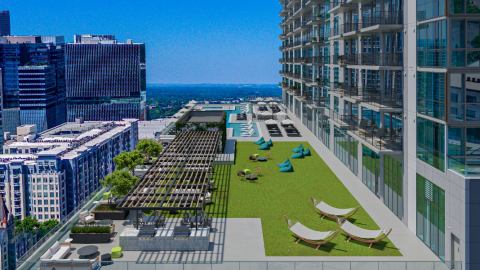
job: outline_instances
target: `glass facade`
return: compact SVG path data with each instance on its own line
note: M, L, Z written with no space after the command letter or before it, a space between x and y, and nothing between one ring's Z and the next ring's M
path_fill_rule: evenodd
M471 0L450 0L450 13L453 14L480 14L480 5L477 1Z
M469 20L462 19L464 20L451 20L451 67L480 67L480 20L468 19Z
M425 119L417 117L417 158L421 160L443 172L445 172L445 126L441 124Z
M445 120L445 73L417 72L417 112L426 115L443 120Z
M318 133L318 137L326 147L330 149L330 126L329 117L322 113L319 114L318 124L320 128L319 132Z
M448 168L464 176L473 177L480 175L480 128L458 127L448 127Z
M433 18L440 17L445 15L445 0L417 0L417 19L418 21L425 20Z
M443 260L445 260L445 191L417 173L417 185L416 189L417 193L416 208L417 236L438 256Z
M450 74L450 121L480 121L480 84L476 81L480 79L480 73L474 73L468 74Z
M362 174L362 181L370 190L376 194L378 194L378 190L379 182L381 178L380 155L364 145L362 145Z
M434 22L422 24L417 26L417 66L430 66L432 67L437 66L446 66L447 62L447 22L448 21L444 20Z
M389 155L384 155L384 202L389 208L395 214L401 219L403 218L403 173L402 163L398 161Z

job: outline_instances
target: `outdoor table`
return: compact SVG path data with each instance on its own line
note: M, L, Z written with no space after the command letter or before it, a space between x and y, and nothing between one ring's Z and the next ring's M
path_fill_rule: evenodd
M246 174L245 173L244 171L240 171L236 174L239 176L243 176L242 177Z
M155 222L157 218L156 216L149 216L142 218L142 223L145 224L151 224Z
M109 253L105 253L107 254L102 254L101 257L101 264L102 266L106 266L112 264L113 264L111 257L111 254Z
M199 224L203 222L204 221L204 217L200 216L193 216L190 218L191 226L192 227L193 227L195 223Z
M251 174L249 174L244 177L247 177L245 178L249 180L253 180L257 179L257 175Z
M98 247L93 245L88 245L90 246L86 246L81 248L76 252L81 256L86 256L91 255L98 251Z
M267 158L265 157L260 157L256 159L259 161L267 161Z

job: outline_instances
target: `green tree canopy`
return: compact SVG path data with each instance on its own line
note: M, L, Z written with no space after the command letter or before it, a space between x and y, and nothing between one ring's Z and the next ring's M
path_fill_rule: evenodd
M116 170L121 170L125 168L129 169L131 173L133 173L136 166L144 163L143 153L137 150L133 151L127 152L123 152L116 156L113 160L116 164Z
M160 152L161 152L163 148L160 144L153 140L147 139L142 139L138 144L136 148L139 151L141 151L148 161L152 157L158 156Z
M101 180L102 185L105 187L109 187L113 196L119 195L120 197L125 195L132 189L134 185L139 179L134 176L127 170L115 170L112 174L106 176L104 180Z

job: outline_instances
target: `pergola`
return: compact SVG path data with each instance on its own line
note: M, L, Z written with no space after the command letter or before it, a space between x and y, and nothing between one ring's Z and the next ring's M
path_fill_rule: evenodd
M155 163L124 198L116 208L120 210L165 210L169 211L184 210L202 210L205 203L205 197L213 168L212 164L215 159L219 146L219 140L222 132L198 131L181 132L163 151Z

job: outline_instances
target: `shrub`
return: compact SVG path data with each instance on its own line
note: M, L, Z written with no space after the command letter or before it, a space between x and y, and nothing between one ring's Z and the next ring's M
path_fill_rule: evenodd
M116 205L111 205L110 208L108 204L100 204L92 211L95 212L121 212L120 210L116 210Z
M71 228L71 233L78 233L95 234L99 234L110 233L110 226L94 226L87 225L83 226L75 226Z

